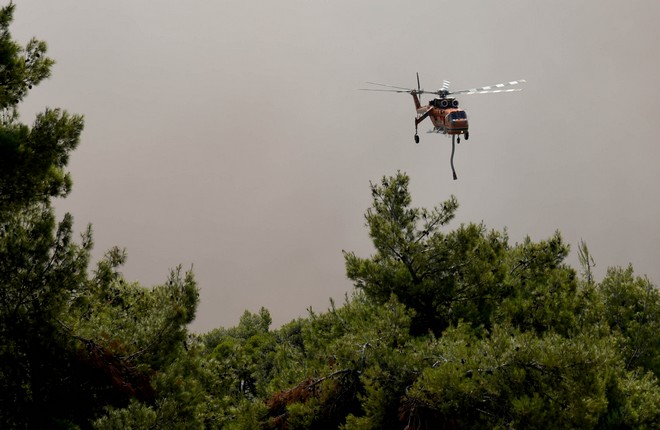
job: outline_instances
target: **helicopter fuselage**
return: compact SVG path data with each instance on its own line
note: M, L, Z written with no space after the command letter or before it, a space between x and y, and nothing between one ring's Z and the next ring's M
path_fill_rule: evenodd
M412 93L415 102L417 114L415 121L416 129L418 124L428 117L429 117L434 127L433 132L451 135L458 135L463 134L468 135L468 121L466 112L458 107L458 99L442 97L430 100L428 105L421 105L417 94Z

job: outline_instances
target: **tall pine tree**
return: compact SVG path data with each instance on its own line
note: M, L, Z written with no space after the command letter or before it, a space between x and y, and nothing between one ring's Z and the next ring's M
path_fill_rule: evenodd
M200 410L207 402L193 375L200 371L199 361L185 349L188 335L186 325L194 319L199 293L192 274L174 270L165 284L151 289L125 281L117 269L125 261L125 252L116 248L107 253L90 277L91 228L86 228L79 243L73 239L73 217L67 213L58 223L50 199L67 196L73 184L66 170L69 155L78 145L83 126L83 118L60 109L47 109L38 115L31 126L19 122L18 106L31 88L50 76L53 60L46 57L46 43L33 39L24 47L13 40L9 31L15 7L12 3L0 9L0 422L3 428L90 428L95 421L100 428L118 421L137 426L185 427L200 419Z

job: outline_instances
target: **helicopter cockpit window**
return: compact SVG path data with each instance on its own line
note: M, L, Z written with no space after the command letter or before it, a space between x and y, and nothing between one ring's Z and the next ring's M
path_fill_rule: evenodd
M458 119L466 119L467 117L465 111L454 111L449 114L449 118L453 120Z

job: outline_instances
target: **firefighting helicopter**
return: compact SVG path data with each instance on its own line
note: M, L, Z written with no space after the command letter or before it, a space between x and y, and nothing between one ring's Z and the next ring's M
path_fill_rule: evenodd
M444 80L441 88L436 91L426 91L421 89L419 77L417 72L417 89L401 87L371 82L367 84L387 87L387 89L369 88L360 88L366 91L381 91L403 93L408 93L412 95L416 109L414 142L419 144L418 125L429 116L433 125L429 133L439 133L452 136L452 150L450 162L454 181L457 177L453 163L455 144L460 142L460 135L464 135L465 140L469 139L468 121L466 112L458 107L460 103L451 95L462 94L478 94L522 91L520 88L504 88L525 83L524 79L477 88L449 91L450 81ZM426 105L422 105L418 97L423 94L433 94L439 97L433 99Z

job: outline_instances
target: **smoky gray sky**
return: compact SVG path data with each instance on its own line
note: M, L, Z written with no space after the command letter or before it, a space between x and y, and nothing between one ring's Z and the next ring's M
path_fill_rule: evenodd
M86 129L69 165L75 182L71 196L57 203L58 211L73 213L79 230L93 223L97 258L114 245L127 248L129 259L122 271L127 279L149 286L164 282L171 267L193 267L201 289L201 301L192 330L203 332L221 326L234 326L245 309L269 308L276 326L305 315L308 307L325 311L330 296L340 302L352 286L345 276L342 248L366 257L373 252L362 215L370 203L369 183L400 170L410 174L413 205L431 207L455 194L461 205L452 229L464 222L484 222L489 229L507 228L512 242L545 239L558 229L573 249L568 262L576 265L575 247L581 238L586 241L596 261L599 278L608 266L633 264L637 274L660 280L660 146L660 29L658 0L452 1L353 1L115 0L18 0L12 34L23 43L33 36L48 42L50 56L56 60L52 78L38 86L21 106L21 120L31 124L35 113L50 105L86 115ZM453 182L449 162L452 142L445 136L425 133L431 122L420 125L421 144L414 145L414 107L410 95L356 91L367 81L414 87L417 71L425 89L438 89L447 78L455 90L525 78L528 82L522 92L459 97L470 118L470 140L458 145L455 162L459 179Z

